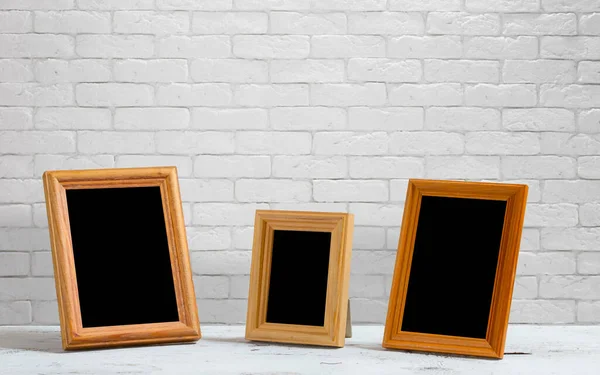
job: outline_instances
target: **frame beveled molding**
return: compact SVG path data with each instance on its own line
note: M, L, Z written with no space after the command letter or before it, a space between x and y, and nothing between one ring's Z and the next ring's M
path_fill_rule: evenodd
M163 343L196 341L201 338L201 333L193 282L184 220L176 167L146 167L144 168L125 168L101 169L46 171L43 175L43 179L58 305L63 349L67 350L127 346ZM83 328L82 323L66 196L66 189L81 189L147 187L160 187L165 222L179 317L179 322L170 322Z
M254 232L245 338L249 340L340 347L344 346L345 340L348 306L348 295L354 216L347 213L329 213L300 211L256 210ZM289 324L267 323L266 318L273 240L274 230L283 230L325 232L331 232L331 242L328 275L324 327Z
M387 348L494 358L499 359L503 358L506 335L525 213L528 189L528 185L499 183L413 179L409 180L393 278L382 346ZM507 202L497 267L487 331L485 339L401 331L404 310L422 196L501 200Z

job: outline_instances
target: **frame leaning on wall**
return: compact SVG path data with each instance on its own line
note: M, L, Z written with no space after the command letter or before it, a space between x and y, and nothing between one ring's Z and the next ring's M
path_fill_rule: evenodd
M153 167L92 170L48 171L44 173L43 177L53 261L63 349L67 350L191 341L197 341L201 335L190 263L178 181L177 171L175 167ZM66 189L128 188L128 187L159 187L161 196L167 236L179 321L143 324L94 327L84 328L82 323L69 216L67 205Z

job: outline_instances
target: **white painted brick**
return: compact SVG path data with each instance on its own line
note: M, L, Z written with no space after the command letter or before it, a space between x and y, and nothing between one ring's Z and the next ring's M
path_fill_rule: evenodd
M350 13L348 19L348 30L350 34L364 34L387 35L401 34L412 35L420 35L424 33L425 28L423 16L419 13L383 12L365 12L363 13Z
M592 227L596 226L600 226L600 203L585 203L580 205L579 214L579 218L581 226L590 226Z
M120 155L116 157L115 167L119 168L142 167L169 166L176 166L178 175L180 177L188 177L192 175L192 162L191 158L182 156L156 155Z
M344 61L340 60L318 60L312 59L310 60L273 60L270 64L270 74L271 82L278 83L318 82L340 82L344 81L345 72Z
M600 12L596 13L581 15L579 23L579 30L580 34L589 35L600 35ZM600 7L599 5L597 11L600 11Z
M571 132L575 130L575 117L573 112L562 108L529 108L527 109L504 109L502 112L503 127L510 131L544 131Z
M587 83L600 83L600 62L596 61L581 61L578 66L578 82Z
M32 275L37 276L53 276L53 264L52 255L50 251L46 251L42 252L32 252Z
M600 253L580 253L577 260L578 264L577 266L577 270L579 274L600 274Z
M188 179L180 179L180 184L182 201L189 202L228 202L233 200L234 194L234 182L227 180L210 180Z
M465 100L467 105L490 107L496 106L509 107L516 107L535 106L537 102L537 94L535 85L531 84L502 84L498 85L482 84L475 84L465 86Z
M576 162L573 158L557 156L507 156L502 158L501 164L503 177L510 179L528 178L551 179L573 179L576 175Z
M352 312L352 317L353 323L364 324L370 324L375 323L381 325L385 323L387 308L387 300L382 300L359 298L354 298L351 300Z
M575 320L575 301L553 300L514 300L511 305L511 309L509 322L514 324L523 323L533 324L564 323L573 323Z
M201 311L200 318L203 322L212 323L242 324L246 321L247 301L242 299L202 299L198 301L198 310ZM205 1L214 1L212 0L202 0Z
M536 251L540 250L541 246L540 238L540 234L538 229L528 228L524 228L522 232L521 241L520 251Z
M0 34L0 57L22 58L68 58L74 56L74 41L72 37L64 35L18 34Z
M570 85L562 86L549 84L545 84L540 87L540 104L547 107L554 106L570 108L591 108L600 106L600 85Z
M234 249L245 250L251 250L253 245L254 227L235 227L232 234L233 246ZM232 285L235 279L240 278L244 278L244 276L232 276ZM247 290L243 293L247 294ZM231 297L234 297L232 292Z
M35 155L34 164L35 162L35 175L41 177L45 171L50 170L94 169L110 168L114 167L114 157L110 155L95 155L91 156L79 155Z
M22 59L0 59L0 82L24 82L33 81L34 77L31 60Z
M376 108L366 107L353 107L348 109L349 123L348 128L354 130L375 131L379 130L386 131L417 130L423 129L423 109L412 107L405 108L399 107Z
M184 219L186 227L188 227L192 225L193 216L192 211L192 203L186 202L187 203L182 203L182 204Z
M50 132L42 131L23 131L21 132L11 131L0 132L0 149L3 153L18 154L49 153L70 153L75 152L75 138L73 132L60 132L54 131Z
M409 0L389 0L389 10L404 11L457 11L461 10L461 0L423 0L419 1Z
M345 13L311 13L311 14L291 12L271 12L269 17L270 21L270 33L275 34L300 34L315 35L324 34L328 35L345 34L347 29L347 21Z
M146 35L78 35L76 39L76 52L80 57L103 58L148 58L153 56L154 52L154 40L152 36Z
M426 158L425 162L426 168L426 178L449 179L498 179L500 174L500 158L491 156L432 156Z
M384 57L386 52L385 38L378 36L330 35L316 35L311 38L310 56L317 58L339 58L362 57Z
M37 228L0 228L0 251L25 251L27 252L33 250L50 250L50 245L49 238L47 229ZM0 300L2 300L3 293L11 293L10 289L2 288L2 282L10 279L4 279L0 278ZM38 291L34 290L30 290L29 293L37 293ZM0 191L4 190L0 186ZM17 289L15 292L19 292Z
M340 108L320 107L279 107L271 109L270 114L270 121L273 128L280 130L339 130L346 127L347 120L346 111Z
M59 84L44 86L33 83L0 83L0 105L21 106L68 106L74 104L73 91L72 85L66 84Z
M549 36L541 38L541 57L545 58L574 59L600 59L600 37L571 36L571 37Z
M389 189L387 181L367 180L315 180L313 183L314 191L313 193L315 201L336 202L381 202L389 200Z
M463 104L463 90L460 84L456 83L440 83L438 84L409 84L389 85L389 101L392 105L415 106L450 106Z
M29 262L29 253L14 253L10 252L8 253L0 253L0 276L28 276L30 267Z
M230 248L232 243L231 230L227 227L192 227L187 230L187 235L190 251L205 250L226 250Z
M119 153L128 154L151 153L155 151L155 144L153 134L146 132L127 132L105 131L83 131L78 133L77 148L80 153L87 154L114 154Z
M341 83L339 84L316 84L311 87L311 104L315 105L334 106L343 106L341 107L360 105L383 105L386 101L386 88L384 83L373 83L357 84Z
M390 201L397 201L404 202L406 199L406 194L408 189L408 185L409 179L403 179L399 180L390 180ZM410 176L411 178L414 176Z
M271 162L269 156L252 156L244 155L224 156L200 155L194 159L194 175L200 177L220 177L224 178L243 177L252 177L256 178L265 177L269 177L271 173Z
M388 142L389 138L387 134L383 132L363 133L341 132L322 132L314 134L313 149L315 155L382 155L387 153L388 149Z
M268 65L265 61L233 59L198 59L191 62L191 74L192 80L199 82L230 82L253 83L265 83L269 81Z
M0 5L0 9L23 9L27 10L48 9L72 9L74 6L75 0L4 0Z
M283 36L275 35L238 35L233 37L233 53L236 57L255 59L273 59L277 58L292 59L303 59L309 56L310 45L308 36L296 35L287 35Z
M365 275L355 275L350 279L349 294L350 298L383 298L385 294L385 281L384 276L376 275L377 276Z
M47 228L48 226L47 218L46 205L45 203L35 203L37 204L33 204L33 220L34 226L38 227Z
M334 212L343 213L348 212L347 203L315 202L288 202L286 203L273 203L270 205L273 210L306 211L321 212Z
M331 157L309 156L282 156L273 157L273 176L287 178L343 178L348 176L348 163L345 157L337 156Z
M580 132L587 133L600 133L600 109L589 109L591 110L580 111L578 118L578 128Z
M114 62L114 78L116 81L129 82L184 82L188 80L188 70L187 61L174 59L172 60L123 60Z
M267 32L268 28L268 15L265 13L241 12L194 12L192 22L192 31L196 34L212 34L216 35L225 34L263 34Z
M521 60L508 60L504 62L503 71L503 81L507 83L543 83L548 82L567 83L574 82L576 74L575 62L570 61L552 60L537 60L533 61Z
M549 12L562 11L578 11L576 12L596 11L600 10L600 4L598 4L597 0L571 0L567 1L563 0L542 0L542 6L544 10Z
M600 302L596 301L592 301L588 302L587 301L583 301L578 304L577 317L577 321L584 323L586 322L591 323L597 323L600 319Z
M246 84L237 86L234 91L234 102L239 105L245 107L263 107L294 106L305 106L309 104L309 86L305 84L286 84L260 85Z
M16 178L33 177L33 156L25 155L0 155L0 178Z
M274 155L281 154L286 155L309 154L311 150L311 134L302 132L267 132L249 131L247 132L237 132L235 138L236 148L236 152L240 154L265 154Z
M600 299L600 276L542 276L540 279L539 293L541 298L566 298L589 299Z
M233 153L234 147L233 133L221 132L200 132L162 131L155 134L156 145L158 153L167 154L193 155L202 154L228 154Z
M154 9L154 0L77 0L77 3L80 9L107 10L117 10L140 9Z
M111 69L109 61L88 59L76 60L65 60L49 59L35 62L35 76L38 82L50 84L55 83L84 82L105 82L110 80L111 76Z
M32 310L30 301L16 301L10 302L0 303L0 325L21 325L30 324L32 321Z
M392 82L417 82L421 80L422 74L422 69L421 62L416 60L401 60L366 58L351 58L348 63L348 79L352 81L369 81Z
M144 84L118 83L83 83L77 85L75 90L77 103L81 106L149 106L153 104L154 98L154 87Z
M32 108L12 108L8 107L2 108L0 106L0 130L10 130L8 129L20 130L30 129L33 127L32 114Z
M349 174L351 178L417 178L424 176L424 163L421 158L403 157L351 157L349 160Z
M0 227L28 227L32 225L32 209L30 205L0 205ZM0 261L0 268L4 262ZM0 163L2 163L2 159L0 159ZM0 275L2 272L0 269ZM2 255L0 253L0 258Z
M320 0L318 1L312 1L311 4L313 9L318 10L336 10L365 11L384 10L386 7L386 0Z
M392 275L395 262L396 254L395 252L387 251L353 251L352 258L352 264L351 266L352 274L361 275L369 274L382 275Z
M231 42L229 36L215 35L217 36L180 36L178 35L161 38L156 41L156 52L159 57L166 58L225 58L231 56Z
M426 29L429 34L443 34L466 35L495 35L499 34L500 28L500 19L498 14L485 13L477 14L473 14L462 12L430 12L427 17L427 27Z
M552 228L542 229L542 246L548 250L565 250L569 251L576 250L591 250L595 251L600 250L600 228L596 227L591 228Z
M385 229L381 227L365 227L359 226L354 228L353 237L353 241L352 245L353 249L376 250L384 248L385 242Z
M582 157L578 159L578 170L577 170L579 177L586 179L600 179L600 156L590 156L588 157Z
M386 249L393 250L397 250L399 243L400 232L400 228L398 227L393 227L395 228L390 228L387 230L386 239ZM389 290L392 286L390 285L385 288L388 289L387 294L388 296L389 294ZM401 201L405 201L404 197ZM391 283L391 279L389 282ZM406 196L406 194L403 195ZM392 193L393 195L393 190Z
M116 11L113 16L113 32L119 34L146 34L161 35L184 34L190 31L190 18L188 12L163 12L141 11Z
M0 11L0 33L27 33L33 31L33 17L31 16L31 12L21 11Z
M397 204L357 203L350 203L349 207L349 211L355 215L355 225L359 226L361 225L365 226L369 225L372 226L396 226L401 224L403 211L403 204ZM353 273L356 273L353 268L352 267Z
M478 12L482 11L501 12L534 12L540 10L539 0L499 0L492 2L488 0L465 0L465 6L468 11Z
M515 133L493 132L474 132L466 135L465 141L466 143L466 152L470 154L491 155L499 154L500 155L532 155L540 153L540 142L538 134L534 133Z
M552 13L548 14L505 14L503 17L503 34L508 35L575 35L577 27L577 18L575 14L569 13Z
M194 84L174 83L167 85L160 85L157 90L156 97L156 104L166 106L173 106L177 107L184 106L212 106L217 107L230 105L232 101L233 95L230 84L220 83L206 83Z
M457 58L462 56L462 45L460 36L416 36L405 35L396 37L390 37L388 44L388 56L396 58Z
M39 33L88 34L107 34L111 32L111 17L109 12L64 11L52 11L48 12L35 12L35 31Z
M311 8L311 4L312 0L235 0L235 8L242 10L308 10Z
M268 127L268 117L267 110L255 108L243 109L225 109L203 108L192 108L192 128L221 130L232 129L263 129Z
M536 37L528 36L504 37L470 37L465 39L464 44L464 54L466 58L499 59L534 59L538 57L538 41Z
M503 178L503 182L510 183L519 184L523 184L528 185L529 189L527 197L527 203L539 203L541 200L541 186L539 180L523 179L519 179L515 180ZM492 180L491 182L496 182Z
M115 128L127 130L161 130L184 129L189 127L190 119L190 115L187 108L117 108L115 111Z
M585 180L569 181L551 180L553 181L546 181L543 190L543 201L550 203L570 202L575 203L585 203L589 202L600 201L600 181L587 181Z
M595 135L559 133L541 133L541 149L542 153L547 154L572 155L596 155L600 154L600 137Z
M111 127L112 116L109 109L97 108L79 108L77 107L69 108L44 107L46 108L40 108L36 111L34 119L36 129L55 130L61 129L74 130L88 129L92 130L99 129L107 129Z
M513 294L513 299L536 299L538 292L537 294L538 287L537 278L533 276L517 276L515 279Z
M257 180L251 179L241 179L236 181L235 186L235 196L238 201L243 202L305 202L310 200L312 191L310 182L304 181L280 180L269 180L261 179Z
M174 9L205 10L217 11L224 10L228 10L232 8L233 4L233 0L156 0L157 7L160 9L165 9L169 10Z
M426 110L425 117L425 128L429 130L454 131L462 132L463 131L484 131L499 130L500 126L500 113L497 109L489 108L480 108L458 107L454 108L438 107L431 107Z
M465 151L464 144L464 138L461 134L441 132L397 132L390 135L390 148L389 150L391 154L406 155L448 155L461 154Z
M442 60L425 60L424 70L425 80L432 82L487 82L494 83L499 82L500 62L484 61L452 60L448 61Z
M576 226L578 222L578 210L575 204L529 204L526 209L525 222L525 227L569 227Z
M195 288L196 297L204 299L221 299L229 297L229 278L225 276L194 276L193 280Z
M198 225L223 225L234 226L253 225L255 217L256 210L269 209L269 205L265 204L213 203L204 203L200 204L194 204L193 209L193 213L194 217L193 222Z

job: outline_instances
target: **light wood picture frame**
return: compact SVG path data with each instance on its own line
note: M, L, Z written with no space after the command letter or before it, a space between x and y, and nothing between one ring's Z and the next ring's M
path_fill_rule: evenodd
M389 302L383 344L385 348L503 359L505 342L527 199L528 186L519 184L411 179L408 187ZM460 269L477 269L482 263L457 260L471 249L476 249L478 256L485 257L490 272L477 271L477 275L484 275L487 282L460 271L453 266L460 263ZM477 326L462 328L441 326L453 322L444 320L448 314ZM468 300L479 307L479 323L470 317L471 312ZM440 260L455 257L455 261L437 266L433 265L435 256L442 253ZM448 223L444 230L452 231L453 240L444 237L450 232L434 232L434 228L441 228L442 219ZM435 310L437 323L429 323L422 321L431 310ZM464 223L473 223L484 234L470 233ZM427 295L424 291L436 290L443 296L435 300L428 300L434 293ZM467 217L474 207L479 207L480 217ZM444 207L464 207L466 209L443 213ZM487 290L481 296L465 294L473 290ZM420 270L427 261L432 263L420 278ZM434 245L438 239L447 241L447 247ZM489 241L491 246L484 245L475 241ZM466 336L450 332L466 332L471 329ZM455 285L472 285L465 288L455 288ZM447 268L441 272L434 272L441 267ZM424 229L417 231L422 224Z
M348 307L348 294L354 217L350 213L335 213L265 210L257 210L255 220L246 327L246 339L250 340L338 347L343 347L345 342ZM326 253L325 265L320 268L326 272L326 282L321 284L321 288L327 288L323 303L325 307L321 312L322 325L295 324L267 321L269 310L269 297L273 298L275 287L293 302L297 295L289 294L285 285L270 284L271 278L275 277L272 269L275 237L279 233L294 233L299 236L303 234L324 234L328 236L322 245ZM285 255L303 257L310 252L313 245L309 239L308 244L295 244L302 248L286 247L285 241L280 245L276 245L278 257ZM318 276L314 268L298 264L296 268L305 279L297 281L309 283L311 278ZM294 310L291 305L285 305L284 311ZM276 304L272 301L271 309L275 309ZM310 259L304 259L304 262L310 263ZM315 243L314 249L320 245Z
M70 350L195 341L201 338L201 334L191 269L176 167L108 169L45 171L43 177L62 340L64 350ZM163 321L139 324L102 324L102 315L91 310L95 303L93 292L104 286L90 285L83 293L78 282L76 263L88 267L79 270L79 281L87 274L94 274L93 267L86 266L97 261L102 255L85 247L93 241L105 244L111 241L115 246L104 246L101 250L109 254L117 254L110 262L110 269L102 270L104 281L114 289L107 289L102 295L110 301L111 293L137 287L141 293L131 293L124 298L144 298L148 302L157 291L140 282L129 285L118 285L118 271L122 271L123 278L144 275L150 280L158 277L146 268L156 251L157 263L164 270L166 286L162 289L166 290L173 303L169 308L173 318ZM159 248L144 238L153 234L146 228L137 228L134 232L134 224L127 222L119 229L119 236L113 234L114 224L121 216L136 215L118 200L99 203L87 198L101 195L105 197L118 197L126 193L128 198L122 198L128 201L136 201L136 207L145 213L144 207L153 207L157 223L162 223L165 231L157 230L164 240ZM88 222L80 220L74 223L73 217L92 217L94 209L108 216L92 219L88 223L102 223L101 228L87 226ZM140 197L139 202L129 198L139 196L138 192L148 192L153 198L152 205ZM126 299L115 299L115 305L110 307L111 314L118 316L119 303ZM119 268L128 259L134 259L135 267ZM86 311L82 318L81 297L85 297ZM75 250L72 234L77 235ZM128 319L134 321L136 317L123 317L123 321ZM84 202L89 202L91 209L87 210ZM74 197L85 197L78 201ZM86 320L92 322L84 326ZM125 254L121 259L118 254ZM117 281L110 283L113 278ZM101 208L107 206L106 211Z

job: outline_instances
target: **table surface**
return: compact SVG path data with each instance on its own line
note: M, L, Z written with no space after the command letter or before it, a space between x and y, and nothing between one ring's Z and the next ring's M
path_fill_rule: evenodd
M37 374L173 374L242 374L246 375L339 374L412 374L423 375L438 374L451 375L455 374L476 375L490 374L509 375L515 374L534 375L565 374L600 375L600 326L550 326L510 325L504 359L495 360L387 350L381 347L383 326L353 326L353 338L346 339L345 348L327 348L245 341L243 326L202 326L203 338L196 343L152 346L73 352L64 352L61 347L59 328L27 326L19 327L0 327L0 375Z

